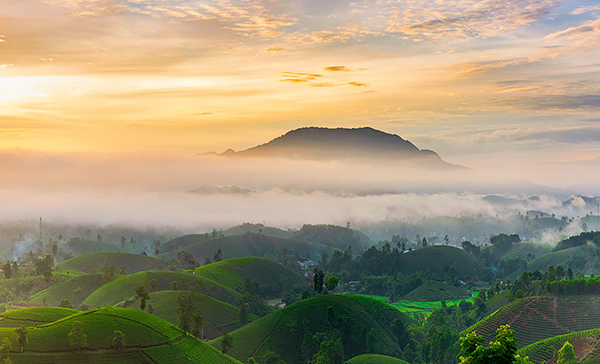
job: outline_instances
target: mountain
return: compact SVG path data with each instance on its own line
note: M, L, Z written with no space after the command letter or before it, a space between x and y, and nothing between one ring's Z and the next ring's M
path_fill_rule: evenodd
M290 131L282 136L276 138L265 144L259 145L242 151L236 152L230 149L219 155L230 157L271 157L291 159L322 160L345 160L349 159L370 160L374 159L381 160L409 161L439 167L458 167L443 161L438 154L433 151L425 149L420 149L410 142L397 135L388 133L368 127L356 128L337 128L307 127Z

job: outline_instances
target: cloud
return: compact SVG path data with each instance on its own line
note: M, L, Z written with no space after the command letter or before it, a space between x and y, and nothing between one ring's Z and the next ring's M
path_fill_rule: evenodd
M579 7L571 12L570 14L573 15L581 15L587 13L600 11L600 5L591 5L587 6L583 6Z
M460 78L469 76L473 74L495 69L499 69L507 67L516 66L540 61L540 58L518 58L520 59L501 60L482 62L464 63L456 65L449 67L454 71L450 77L453 78Z
M327 66L329 67L325 67L324 70L330 72L348 72L353 71L345 66Z
M351 86L360 87L367 87L368 85L366 83L356 82L353 81L351 82L346 83Z
M591 21L579 26L575 27L571 27L564 30L560 31L547 35L544 39L554 39L563 37L570 38L574 38L584 36L588 34L600 33L600 19L596 19L598 20Z

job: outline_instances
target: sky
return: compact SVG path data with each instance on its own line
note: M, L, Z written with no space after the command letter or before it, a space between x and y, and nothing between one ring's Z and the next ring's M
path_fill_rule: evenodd
M0 0L0 161L5 171L24 161L34 166L64 167L107 156L112 159L147 157L146 162L181 156L187 158L199 152L247 149L302 126L352 127L369 126L407 138L419 147L436 150L445 160L479 170L492 169L538 183L562 187L597 184L600 161L600 4L596 1L521 0L302 0ZM13 182L25 175L16 170Z

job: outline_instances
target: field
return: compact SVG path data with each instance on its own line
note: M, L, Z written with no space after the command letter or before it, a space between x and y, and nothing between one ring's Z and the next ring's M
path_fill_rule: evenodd
M331 256L335 249L325 245L315 244L253 233L236 236L230 236L214 239L201 239L197 242L183 246L177 250L170 251L160 255L160 257L169 258L176 258L179 251L187 251L194 255L199 262L203 263L206 258L213 260L214 256L220 248L224 259L243 257L263 257L267 254L276 251L286 249L291 253L296 252L303 257L308 255L314 259L320 258L324 252ZM185 241L186 243L198 238L195 234L194 236L177 238L171 245L183 243L177 239Z
M99 273L104 265L109 266L114 265L118 273L120 267L124 267L126 274L134 273L147 270L154 269L164 268L165 262L155 258L143 255L123 253L107 253L100 252L87 254L66 260L57 264L56 267L57 270L66 270L71 269L87 273Z
M508 323L516 332L517 346L521 348L535 342L556 336L592 329L600 327L600 297L591 296L556 297L538 296L521 299L514 301L480 321L466 330L462 334L473 331L483 336L485 342L491 341L498 327Z
M345 363L348 364L408 364L407 362L397 358L388 356L373 354L363 354L352 358Z
M152 306L153 311L152 314L165 320L175 325L179 325L177 310L179 306L178 297L182 294L191 294L193 304L201 313L204 318L204 323L203 328L204 338L211 339L221 336L224 330L230 332L240 327L239 316L239 308L206 295L190 291L180 291L174 292L169 290L153 292L148 304ZM139 299L123 303L123 307L139 309Z
M36 294L26 301L29 304L41 306L58 306L62 300L68 300L74 307L78 307L84 299L99 288L106 283L102 274L91 274L87 275L83 275L52 286L47 289Z
M35 308L18 309L7 311L1 314L0 315L0 327L18 327L22 325L28 327L33 326L37 326L53 322L74 314L79 313L79 311L72 309L56 307L33 307Z
M308 282L305 277L274 261L262 258L247 258L236 258L225 260L196 268L195 272L197 276L216 281L232 289L234 289L245 284L247 280L260 282L263 287L270 286L269 292L264 292L268 295L274 293L279 296L286 287L292 287L296 285L304 285L308 287Z
M389 302L389 298L384 296L360 295L356 295L370 298L382 302L386 303L403 313L411 317L415 314L422 314L426 316L430 314L435 308L442 308L442 301L422 301L402 300L395 302ZM457 300L446 300L445 303L449 306L455 306L464 300L461 299ZM463 299L468 302L473 303L475 299L471 298Z
M126 363L156 363L161 364L210 362L239 363L233 359L223 356L208 345L188 335L164 320L139 311L121 308L106 308L70 315L54 322L29 328L28 341L24 353L20 353L14 328L0 328L0 335L7 337L11 340L13 347L10 357L14 363L99 363L121 364ZM87 346L79 354L72 348L68 340L68 335L75 321L82 322L87 339ZM120 351L111 349L114 330L121 330L126 336L126 348ZM20 315L28 315L25 310Z
M555 355L565 342L569 341L574 347L576 356L579 364L592 364L600 362L600 329L593 329L554 337L539 341L520 349L518 352L521 356L527 356L535 362L545 361L549 364L556 364L556 359Z
M173 290L172 284L176 285L175 290L187 290L192 288L196 291L210 296L221 301L233 304L236 303L239 297L239 293L215 281L186 272L162 271L148 271L128 275L118 278L104 285L87 297L82 303L92 308L101 307L108 305L114 305L126 300L133 296L136 288L141 285L146 286L150 292L156 291ZM152 281L157 283L155 288L150 287Z

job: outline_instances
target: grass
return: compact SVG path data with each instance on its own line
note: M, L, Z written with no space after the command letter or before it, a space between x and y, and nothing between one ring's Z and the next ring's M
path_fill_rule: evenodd
M428 301L451 300L470 298L471 294L462 288L451 286L441 282L425 282L403 297L405 300L418 301Z
M72 269L87 273L95 273L100 272L103 266L107 266L114 265L117 271L124 266L126 274L134 273L147 270L165 268L165 262L159 259L153 257L137 254L96 252L98 253L91 253L66 260L57 264L56 266L58 270L63 270Z
M186 245L178 249L159 256L169 259L177 257L177 253L181 251L187 251L194 255L199 262L203 263L207 257L212 261L217 251L221 249L224 259L253 256L254 257L263 257L269 253L279 250L286 249L291 252L297 252L301 256L321 257L326 252L330 257L335 250L327 245L314 244L260 234L252 233L248 233L243 235L222 237L223 238L205 240L204 237L195 243ZM177 238L186 241L191 241L197 238L197 234L193 236Z
M59 305L61 301L65 299L67 300L76 307L80 305L82 301L99 288L106 283L102 274L90 274L73 278L50 287L34 295L26 301L29 304L41 306L55 306Z
M522 356L527 356L535 362L548 361L556 357L555 355L565 342L569 341L574 347L576 355L578 359L578 363L589 364L598 363L600 360L600 329L593 329L554 337L539 341L522 348L517 352Z
M176 282L177 286L176 290L187 290L192 288L196 291L210 296L219 300L233 304L237 304L239 293L217 282L198 275L186 272L166 271L145 271L120 277L106 284L95 291L86 298L82 303L92 308L100 307L117 304L132 297L136 288L141 285L148 287L148 291L157 291L172 290L171 283ZM157 284L156 288L151 289L150 284L154 280Z
M408 364L407 362L400 359L394 357L374 354L363 354L352 358L345 363L348 364Z
M353 295L333 295L329 294L299 301L282 309L277 310L272 314L257 320L231 333L234 344L230 352L233 357L246 362L250 356L260 361L268 349L280 353L282 359L288 363L295 363L302 362L302 355L299 343L302 343L304 332L308 330L314 334L325 331L327 326L327 309L332 306L334 315L340 322L336 325L342 333L346 359L366 352L365 340L367 332L374 328L379 336L379 354L390 354L397 349L396 338L390 330L390 323L397 318L408 324L411 320L396 309L386 304L368 297ZM209 342L215 347L219 347L221 338Z
M597 328L600 321L600 296L574 296L558 297L538 296L520 299L512 302L485 318L461 333L462 335L474 331L483 337L485 342L489 342L495 336L495 332L498 327L508 323L516 332L517 346L521 348L538 341L557 336Z
M230 288L234 289L245 284L247 280L254 281L258 281L262 287L270 286L270 291L276 292L278 296L282 294L285 288L297 285L306 285L308 288L308 282L305 277L274 261L262 258L245 257L225 260L199 267L195 271L197 276L216 281Z
M191 294L193 304L201 313L204 318L203 332L206 339L213 339L222 335L224 330L230 332L237 329L241 326L239 319L239 308L230 304L215 299L209 296L191 291L179 291L175 293L172 290L153 292L148 303L152 306L153 310L152 314L165 320L175 325L179 325L179 319L177 312L179 305L178 297L182 294ZM139 309L139 299L123 304L123 307Z
M222 355L212 347L186 334L178 328L161 319L139 311L123 308L105 308L71 315L53 322L30 328L28 332L28 343L25 347L25 353L20 353L13 328L0 328L0 335L10 339L14 347L9 356L14 363L92 363L97 364L152 363L156 364L187 363L240 363L233 359ZM82 321L87 340L87 347L78 354L70 345L68 335L75 321ZM121 330L126 336L126 348L121 351L111 350L113 330Z

